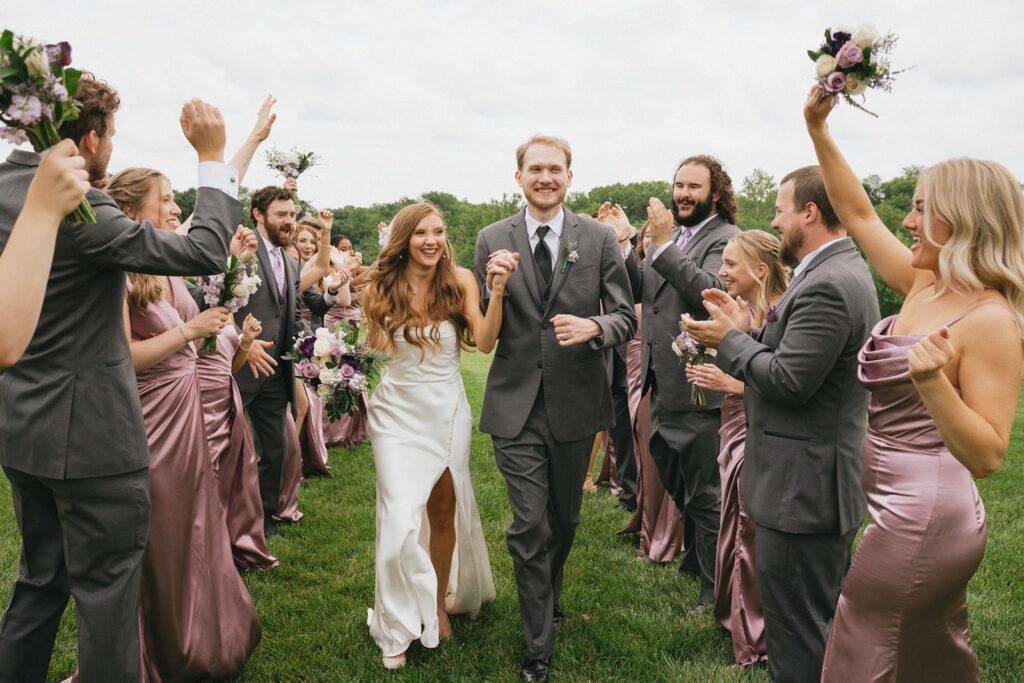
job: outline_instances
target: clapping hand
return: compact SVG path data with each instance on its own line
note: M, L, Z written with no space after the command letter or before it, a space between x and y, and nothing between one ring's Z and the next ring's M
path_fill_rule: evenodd
M273 125L276 120L276 114L271 113L271 109L277 101L272 95L268 95L259 109L256 123L249 136L260 142L265 141L269 136Z
M243 225L239 224L231 241L230 248L230 253L236 256L241 262L246 263L250 261L258 249L258 242L254 232Z
M735 329L748 334L752 328L752 323L748 304L740 297L734 299L724 291L716 289L709 289L702 292L705 308L711 316L711 320L701 321L694 320L689 314L684 314L681 318L688 334L699 343L711 348L716 348L727 333Z
M200 161L212 161L223 162L226 139L225 126L220 110L196 97L183 105L180 117L180 123L185 136L196 151Z
M636 230L629 221L624 211L619 204L611 205L610 202L606 202L599 207L597 220L612 227L615 231L619 243L622 243L634 235Z
M499 287L503 288L511 273L518 269L519 253L501 249L490 254L486 269L486 286L492 292L496 291ZM500 285L496 282L500 277Z
M25 202L26 207L33 207L45 215L49 215L55 227L67 215L76 209L91 187L89 181L84 158L78 155L77 146L69 139L65 139L53 147L40 162L38 169L29 187Z
M649 233L651 238L651 249L653 250L658 248L669 242L674 225L674 219L671 213L658 198L652 197L649 201L647 212L650 223Z
M942 327L915 344L909 349L907 355L910 377L915 384L938 376L941 371L956 355L956 350L949 338L949 331L947 327Z

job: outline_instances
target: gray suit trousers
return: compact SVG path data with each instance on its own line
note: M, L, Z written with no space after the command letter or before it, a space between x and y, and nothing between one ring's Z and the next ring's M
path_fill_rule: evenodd
M583 482L586 474L593 437L569 442L556 442L552 436L545 407L542 385L520 435L511 439L492 437L497 465L506 480L513 520L506 533L507 545L513 562L528 659L545 659L551 656L553 645L553 610L559 599L565 562L570 552L580 518Z
M755 564L762 595L770 673L774 683L819 683L828 634L836 608L842 583L850 566L852 544L857 532L856 527L844 534L791 534L756 525Z
M245 410L252 424L255 449L258 455L258 466L261 498L265 519L277 514L283 466L287 448L285 421L288 408L288 388L284 382L294 381L278 370L277 374L268 378L261 384L258 392L242 396Z
M714 602L714 579L721 504L720 473L718 464L719 446L720 410L672 411L659 402L659 392L655 383L652 396L652 431L650 451L665 489L673 498L682 517L686 550L680 570L692 570L700 575L700 603Z
M39 477L5 467L4 471L11 484L14 511L23 540L21 560L8 607L0 627L0 683L42 683L46 676L60 621L70 595L75 597L78 638L78 663L81 683L118 683L140 680L139 593L142 559L149 533L149 468L112 476L62 480Z

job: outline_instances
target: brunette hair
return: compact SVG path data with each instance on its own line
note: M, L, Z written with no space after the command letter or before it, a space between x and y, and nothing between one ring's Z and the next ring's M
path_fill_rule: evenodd
M742 257L743 265L747 272L759 285L755 301L750 302L754 308L754 325L759 326L766 320L770 299L781 297L788 285L789 273L779 257L781 243L779 239L764 230L748 230L732 237L729 242L737 247ZM757 276L754 269L760 263L767 265L767 272L763 278Z
M644 261L646 254L646 250L643 243L646 235L650 228L650 220L646 220L639 229L636 238L636 243L634 249L637 261L642 263Z
M60 127L60 137L72 139L76 144L93 129L101 139L107 134L108 122L120 106L120 100L116 91L108 83L96 79L92 73L84 72L72 99L79 105L78 117L73 120L64 121Z
M253 222L256 223L255 211L258 210L265 216L269 207L274 201L283 200L294 200L292 193L282 187L271 185L262 188L250 195L250 216Z
M738 210L731 178L720 161L715 157L708 155L694 155L685 159L677 166L676 173L684 166L690 164L703 166L708 169L710 176L710 191L709 196L713 196L716 192L720 195L716 205L717 213L728 223L735 225Z
M455 326L459 341L465 347L472 345L470 325L463 311L466 293L459 282L451 244L446 237L444 241L442 257L434 270L433 295L430 306L434 320L422 321L412 309L413 290L406 277L408 265L408 246L415 229L424 218L435 214L443 219L443 215L433 204L422 202L406 206L395 216L390 240L381 251L377 260L377 269L372 273L363 304L370 342L373 346L393 352L398 349L393 337L400 331L408 343L420 348L422 355L427 347L439 347L441 342L439 328L432 323L448 320Z
M553 146L559 149L564 155L566 159L566 169L571 168L572 154L569 143L561 137L536 134L519 146L516 151L517 168L521 171L523 168L523 163L525 155L529 147L535 144L544 144Z
M794 209L800 211L808 202L816 205L826 227L831 234L837 232L841 226L841 222L831 204L819 166L812 165L800 168L787 174L780 182L779 187L792 180L794 189Z
M154 185L166 177L160 172L151 168L133 167L122 170L112 177L106 189L107 193L127 216L137 221L141 210ZM163 295L163 282L161 277L154 275L129 272L128 278L132 285L126 296L130 307L136 315L144 316L149 305L158 301Z

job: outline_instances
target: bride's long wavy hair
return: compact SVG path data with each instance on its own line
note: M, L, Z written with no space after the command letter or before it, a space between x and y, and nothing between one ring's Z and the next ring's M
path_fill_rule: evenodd
M427 305L429 313L426 320L416 314L412 307L413 289L406 275L409 262L409 243L419 223L430 215L436 215L443 220L443 214L431 204L423 202L405 207L395 216L389 241L380 252L364 298L364 314L367 321L369 340L372 346L393 353L398 350L393 338L401 329L407 342L419 348L422 354L429 347L440 347L441 339L437 323L447 320L454 325L459 341L464 348L472 345L470 324L464 313L465 292L459 282L452 247L446 236L443 242L442 256L434 270L433 294Z

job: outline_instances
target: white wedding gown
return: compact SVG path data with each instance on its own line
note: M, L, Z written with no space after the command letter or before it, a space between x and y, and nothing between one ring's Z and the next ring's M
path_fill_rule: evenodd
M436 600L437 580L429 555L429 529L425 509L430 492L447 467L451 471L457 503L455 516L456 542L446 600L447 613L477 615L483 603L495 599L495 589L469 470L472 418L460 373L460 348L454 326L447 321L440 324L441 348L428 347L423 350L396 336L397 349L384 376L368 402L368 424L373 450L377 481L376 520L375 605L368 613L369 632L386 656L398 656L418 637L424 647L435 648L439 639Z

